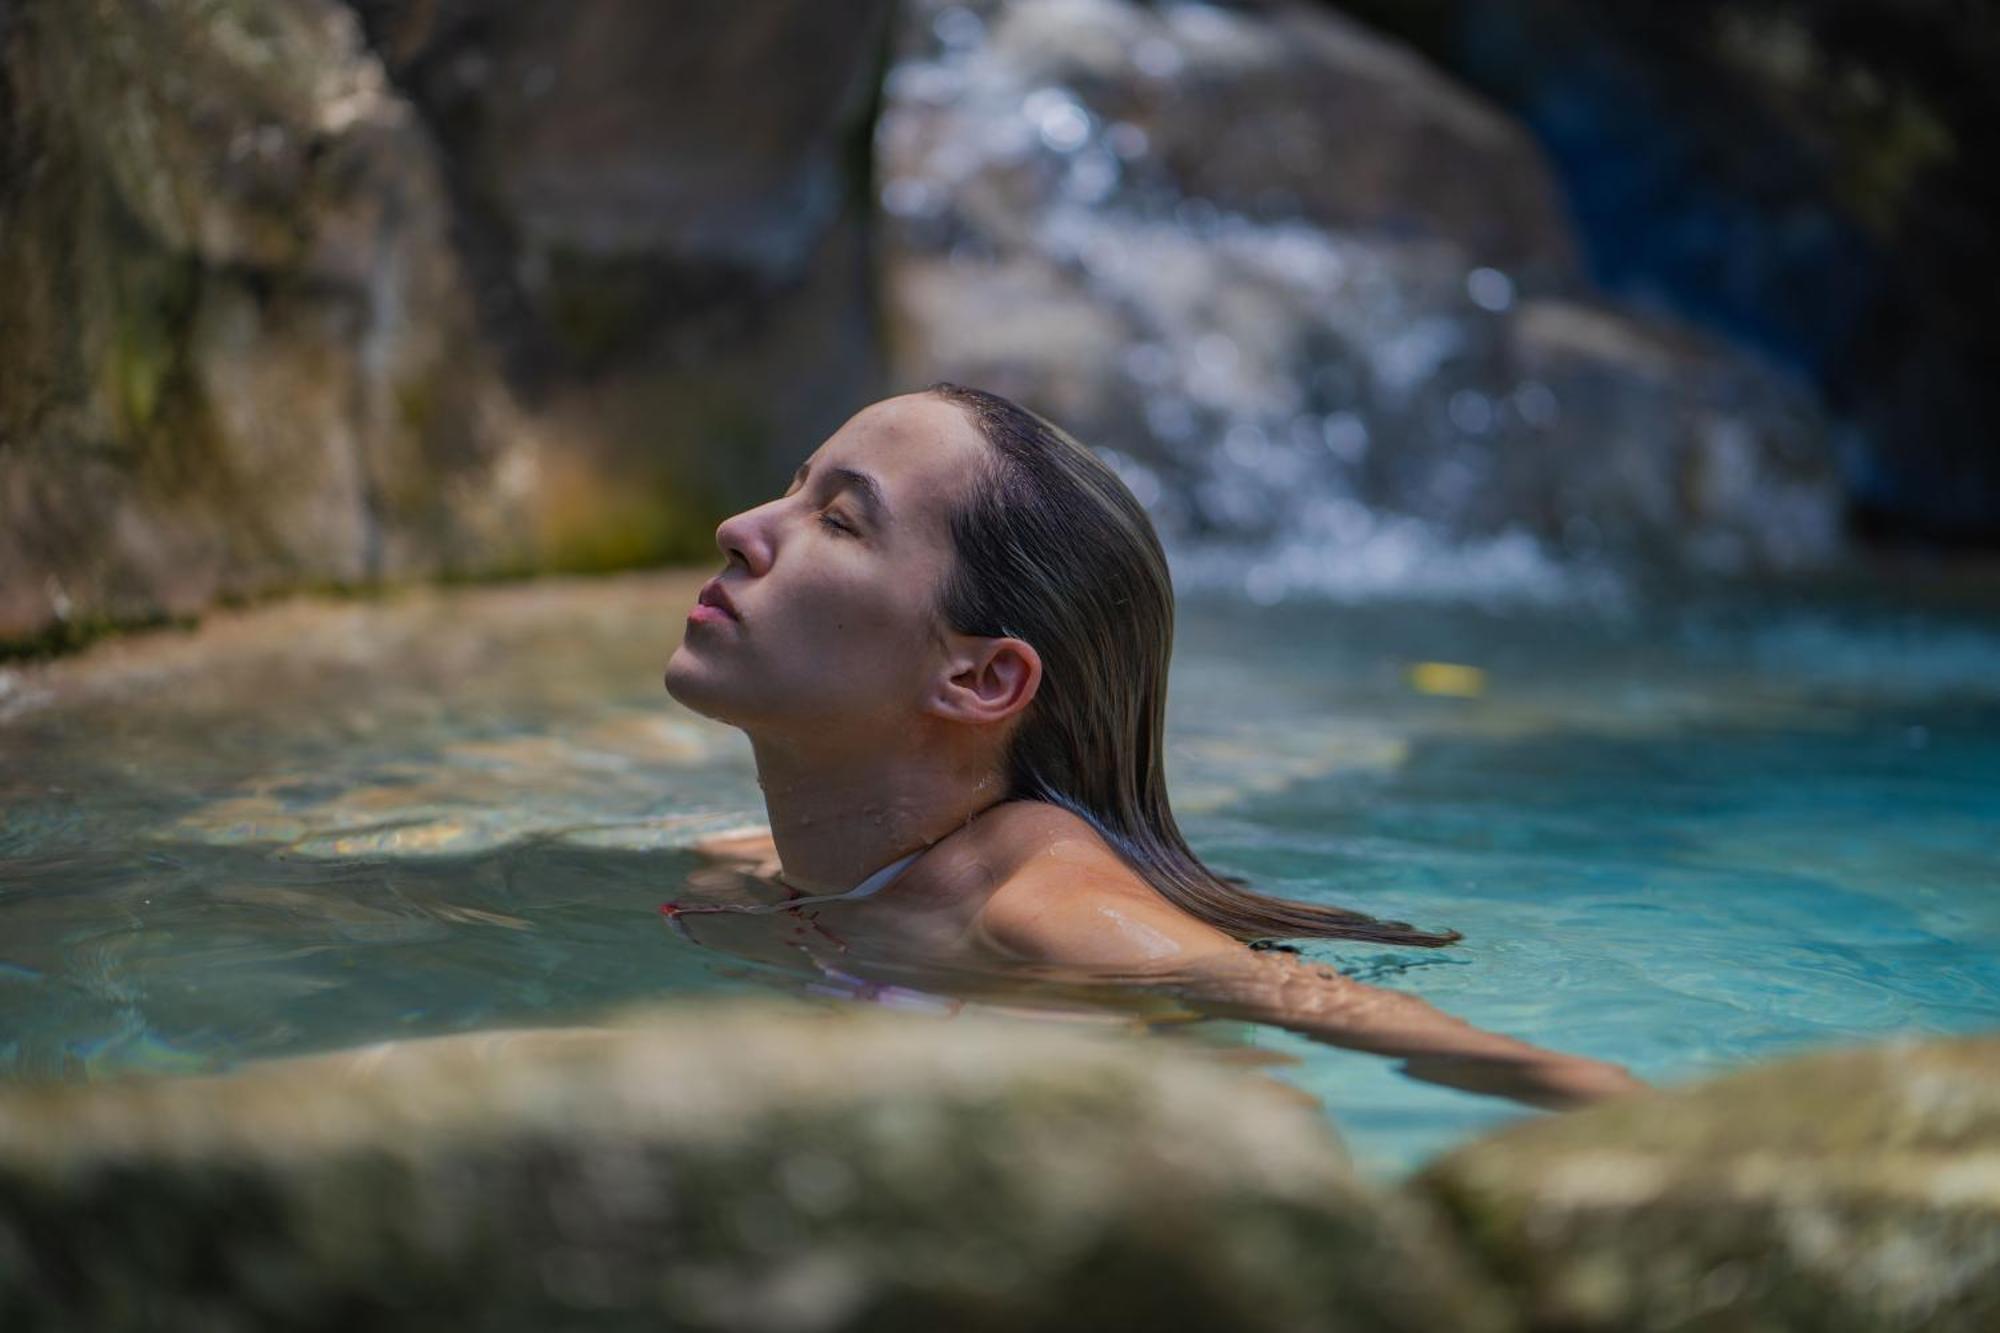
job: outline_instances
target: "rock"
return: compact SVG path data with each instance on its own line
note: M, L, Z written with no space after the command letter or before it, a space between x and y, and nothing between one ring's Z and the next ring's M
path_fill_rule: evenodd
M1814 1333L1982 1330L2000 1326L2000 1036L1907 1042L1793 1058L1705 1083L1511 1127L1442 1158L1418 1176L1419 1191L1444 1206L1520 1303L1532 1326L1572 1330L1651 1329L1810 1330Z
M882 70L889 2L660 5L647 0L580 0L555 6L521 0L353 0L393 76L442 143L464 252L477 280L482 317L554 449L542 522L548 563L569 567L715 557L710 530L719 517L780 491L800 458L877 392L881 374L866 244L865 146Z
M880 374L861 191L888 4L670 7L610 0L553 7L500 0L159 0L20 0L0 14L0 328L0 641L77 642L95 625L187 616L216 602L291 588L712 558L714 521L781 488L798 458L876 392Z
M1825 415L1810 389L1665 318L1639 319L1601 304L1543 299L1522 302L1507 323L1501 349L1516 386L1496 414L1503 418L1492 448L1518 460L1490 468L1499 485L1479 493L1476 526L1489 531L1516 520L1579 555L1612 555L1630 563L1667 551L1702 572L1787 571L1828 567L1844 549L1842 483L1829 449Z
M23 0L6 17L0 95L0 322L9 332L0 370L0 639L84 624L185 614L215 600L305 584L350 584L508 566L523 555L518 531L534 454L508 430L509 403L474 337L471 306L449 240L450 214L428 141L364 46L354 17L334 0L114 3L110 0Z
M1318 1114L1207 1063L1039 1025L751 1008L666 1011L642 1028L475 1034L255 1066L229 1077L11 1089L0 1095L0 1314L8 1327L652 1327L776 1330L898 1328L1486 1330L1506 1326L1484 1290L1436 1240L1420 1210L1357 1184Z
M1631 293L1756 343L1810 379L1841 420L1847 482L1857 519L1872 535L1994 545L2000 525L2000 376L2000 233L1987 221L1999 210L2000 148L1987 129L2000 111L2000 89L1984 74L2000 61L2000 29L1982 9L1913 7L1898 0L1768 0L1750 7L1724 0L1607 6L1584 0L1343 0L1342 8L1404 39L1530 123L1562 173L1595 274L1614 292Z
M1560 197L1533 143L1510 121L1397 46L1311 5L1283 3L1253 7L1095 0L962 5L931 1L909 7L877 137L886 231L885 294L894 377L912 385L942 378L992 386L1043 410L1105 453L1152 509L1169 542L1237 551L1263 595L1297 584L1347 582L1346 569L1408 554L1412 520L1448 542L1531 540L1545 548L1706 570L1799 569L1838 555L1841 496L1822 417L1810 396L1744 354L1597 303L1575 265Z
M1571 244L1544 166L1524 134L1396 48L1333 16L1296 4L1243 13L1199 4L1142 5L1121 0L1057 0L959 5L928 0L908 6L876 141L887 225L886 291L893 368L906 384L946 376L1017 389L1057 408L1095 443L1158 454L1177 432L1146 423L1141 403L1168 377L1198 412L1252 414L1262 402L1293 412L1310 393L1293 328L1348 275L1338 241L1352 234L1395 238L1376 268L1446 253L1453 283L1474 263L1517 264L1557 290L1573 282ZM1391 303L1404 284L1385 271L1369 281ZM1372 326L1347 330L1363 341L1384 331Z
M985 139L993 165L1010 164L1027 179L1048 169L1022 151L1034 142L1062 155L1107 148L1125 164L1126 190L1156 188L1265 220L1303 219L1321 228L1448 241L1474 262L1524 270L1558 285L1574 278L1575 251L1540 151L1514 121L1439 74L1406 48L1314 6L1282 3L1243 12L1202 4L1137 5L1120 0L1031 0L1014 4L918 5L904 32L906 96L884 132L892 170L900 175L911 138L931 148L931 167L946 177L982 123L1009 109L1005 95L1016 90L1044 94L1018 107L1018 122ZM944 102L937 71L960 69L968 98ZM962 65L958 55L973 46L962 15L983 15L984 41Z

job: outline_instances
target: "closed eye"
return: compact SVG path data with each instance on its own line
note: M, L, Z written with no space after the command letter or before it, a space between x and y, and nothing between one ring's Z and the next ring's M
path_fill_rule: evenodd
M834 466L822 469L820 476L822 484L829 487L828 496L851 494L859 503L870 530L881 530L892 521L879 481L868 473L847 467ZM785 494L787 498L812 479L812 466L810 460L800 466ZM861 535L862 529L843 519L844 530L854 535Z
M853 536L860 536L859 531L851 523L829 510L820 512L818 518L822 526ZM792 483L783 494L784 498L789 498L800 489L800 477L795 477Z

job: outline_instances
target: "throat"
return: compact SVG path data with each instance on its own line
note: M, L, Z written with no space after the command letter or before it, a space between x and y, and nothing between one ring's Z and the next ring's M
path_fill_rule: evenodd
M927 735L913 738L894 735L895 726L884 724L862 745L852 736L806 738L748 729L772 840L782 871L780 879L795 891L815 895L852 890L901 851L934 845L954 836L996 803L1006 776L979 758L929 744Z

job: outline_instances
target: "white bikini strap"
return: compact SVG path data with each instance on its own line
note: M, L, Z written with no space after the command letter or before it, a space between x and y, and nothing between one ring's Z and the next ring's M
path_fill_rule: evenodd
M929 847L919 848L879 869L853 888L843 892L796 898L779 903L760 904L750 910L760 912L774 912L836 901L848 901L867 897L881 890L905 868L925 852Z
M927 847L919 848L878 870L844 894L836 896L848 899L856 899L866 897L882 889L904 869L926 851Z

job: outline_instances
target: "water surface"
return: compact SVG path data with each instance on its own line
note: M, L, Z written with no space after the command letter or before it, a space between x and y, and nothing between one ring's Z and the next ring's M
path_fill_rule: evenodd
M1307 943L1305 954L1488 1027L1675 1082L1792 1049L1903 1032L1960 1032L2000 1026L2000 586L1960 584L1745 590L1615 608L1249 602L1205 596L1184 601L1170 711L1170 772L1185 831L1211 863L1270 890L1465 933L1449 950ZM135 636L62 663L0 671L0 1067L18 1076L87 1078L124 1070L206 1070L261 1056L486 1025L588 1021L628 1001L725 991L773 993L774 980L661 930L655 905L681 891L691 838L759 818L762 804L742 737L675 707L658 684L698 578L666 575L282 606L216 618L198 632ZM1407 1080L1385 1059L1232 1023L1225 1036L1295 1060L1276 1073L1321 1100L1367 1171L1386 1176L1525 1108Z

